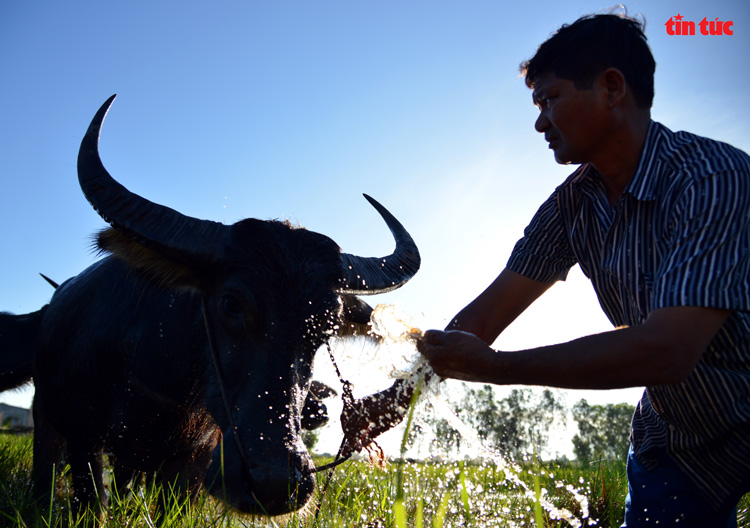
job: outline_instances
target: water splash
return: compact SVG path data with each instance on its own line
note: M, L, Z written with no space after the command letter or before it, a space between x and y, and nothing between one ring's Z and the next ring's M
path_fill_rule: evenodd
M382 345L378 351L378 358L384 364L387 375L394 379L405 379L416 382L420 374L431 369L423 356L416 351L415 342L423 336L422 331L411 324L411 319L396 305L378 304L371 315L371 332L380 339ZM432 378L438 378L433 373Z
M480 456L493 463L504 472L505 480L517 488L529 499L540 504L552 519L563 520L576 528L582 526L581 521L570 511L556 506L545 498L544 493L540 496L519 477L523 469L503 454L484 445L475 430L467 425L453 410L447 400L441 393L439 379L425 359L416 349L415 343L422 335L422 331L412 325L411 320L398 306L381 304L376 307L371 316L372 332L381 339L382 345L378 353L378 358L387 365L386 371L391 378L408 380L415 384L426 373L431 373L426 377L432 381L421 389L420 402L427 401L443 419L445 419ZM588 498L571 484L556 482L557 487L564 487L574 498L579 505L584 519L589 517Z

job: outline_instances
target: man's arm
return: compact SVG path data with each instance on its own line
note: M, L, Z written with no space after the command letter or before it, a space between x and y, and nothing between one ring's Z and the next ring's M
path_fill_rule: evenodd
M490 346L504 329L508 326L527 308L552 285L529 279L509 269L504 269L496 279L480 295L457 314L447 326L445 330L461 330L475 335Z
M688 376L714 336L731 312L727 310L693 307L671 307L654 310L643 324L585 337L566 343L516 352L499 352L491 349L483 341L468 333L452 331L448 332L429 331L419 344L419 348L439 376L486 383L539 385L583 389L609 389L636 386L671 384L682 381Z
M485 348L494 341L501 331L505 328L536 299L552 285L531 280L506 268L485 291L456 315L447 328L464 330L481 337L486 344L482 343ZM341 454L345 456L358 451L372 442L378 436L401 422L407 411L416 386L416 379L398 379L388 389L355 401L351 409L344 408L341 418L345 439ZM423 372L426 382L431 376L431 372Z

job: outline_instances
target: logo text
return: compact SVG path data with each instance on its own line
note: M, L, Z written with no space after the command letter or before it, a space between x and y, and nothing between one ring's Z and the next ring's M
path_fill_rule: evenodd
M733 35L733 21L729 20L725 21L721 21L718 17L712 21L707 20L706 16L697 24L701 35ZM679 14L672 17L665 23L667 35L696 35L696 22L682 19L685 17Z

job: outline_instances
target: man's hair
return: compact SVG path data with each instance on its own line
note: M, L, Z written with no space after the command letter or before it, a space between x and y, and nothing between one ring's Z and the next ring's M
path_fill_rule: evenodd
M539 47L534 57L522 63L520 69L528 87L532 89L539 75L551 73L559 78L573 81L578 89L590 89L596 76L611 67L620 69L640 108L650 108L653 102L655 61L647 43L642 22L630 17L613 14L596 14L582 17L570 25L564 25L551 37Z

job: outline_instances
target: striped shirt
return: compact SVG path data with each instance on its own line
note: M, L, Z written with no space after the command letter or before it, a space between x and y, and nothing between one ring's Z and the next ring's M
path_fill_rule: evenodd
M577 263L593 285L603 311L614 326L642 324L653 309L677 306L697 306L734 310L685 381L677 384L647 387L633 417L631 439L636 455L645 466L653 465L648 452L665 447L670 456L717 505L731 497L750 473L750 156L726 144L683 132L675 133L652 120L638 168L619 200L610 207L602 180L594 168L584 163L540 207L509 259L508 268L532 279L549 283L565 279L569 269Z

